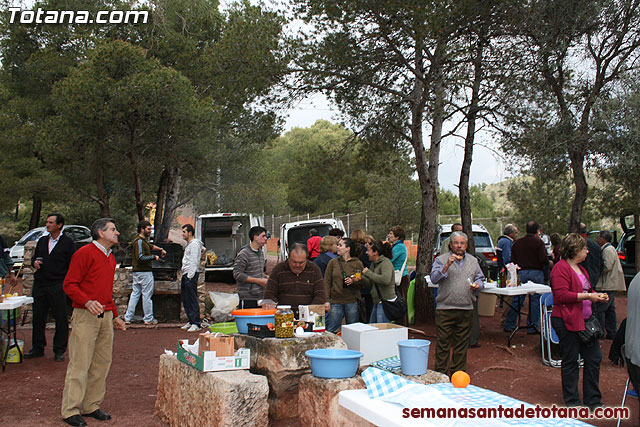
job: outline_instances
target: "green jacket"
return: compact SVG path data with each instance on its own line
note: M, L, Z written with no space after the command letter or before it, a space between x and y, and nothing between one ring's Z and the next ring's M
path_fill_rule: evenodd
M363 280L362 280L367 287L371 287L371 295L375 305L381 301L381 299L375 286L376 284L382 294L382 299L389 300L393 299L396 296L395 291L395 282L394 269L393 265L389 259L382 255L380 255L378 261L372 263L369 270L363 275Z
M331 303L340 304L346 304L355 302L360 296L360 289L362 281L354 283L347 287L342 286L344 277L341 270L340 265L342 265L345 274L348 276L354 275L356 270L362 271L364 267L361 261L357 258L353 258L345 262L340 256L333 259L328 263L324 278L325 291L326 301Z
M138 235L131 243L133 251L132 260L133 272L141 272L152 271L152 263L155 258L155 256L151 254L151 247L150 243Z

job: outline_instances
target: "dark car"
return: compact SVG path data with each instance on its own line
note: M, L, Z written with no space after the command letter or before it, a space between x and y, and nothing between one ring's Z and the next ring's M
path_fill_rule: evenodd
M636 274L635 257L635 228L633 225L633 216L622 216L620 222L621 226L624 232L617 247L618 254L623 270L627 287Z

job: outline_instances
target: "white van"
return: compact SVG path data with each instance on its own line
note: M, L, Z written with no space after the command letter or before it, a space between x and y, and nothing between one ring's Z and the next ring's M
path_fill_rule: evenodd
M309 237L309 230L316 229L321 237L326 236L332 228L337 228L346 231L343 222L338 219L329 219L317 219L286 223L282 224L280 230L280 259L284 260L288 258L288 250L289 246L295 243L301 243L306 244Z
M213 214L200 215L196 218L195 229L195 238L199 239L204 245L207 251L213 250L218 257L216 263L213 265L206 264L205 270L208 272L213 271L232 271L235 258L240 249L250 243L248 234L251 227L256 226L263 226L263 218L252 214L236 213L219 213ZM263 250L266 256L266 250L264 247Z

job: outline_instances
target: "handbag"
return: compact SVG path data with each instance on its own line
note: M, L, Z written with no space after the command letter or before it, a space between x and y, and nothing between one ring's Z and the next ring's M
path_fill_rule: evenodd
M585 330L578 331L578 335L581 342L587 344L595 341L604 337L605 333L600 323L593 313L589 318L585 320Z
M407 262L408 258L408 252L407 255L403 264L400 270L394 270L394 273L395 285L398 286L400 285Z
M384 311L385 315L390 321L394 321L402 319L407 311L407 305L402 296L398 294L397 289L395 290L396 295L395 299L390 301L382 299L382 295L377 284L375 284L377 292L381 299L383 311Z

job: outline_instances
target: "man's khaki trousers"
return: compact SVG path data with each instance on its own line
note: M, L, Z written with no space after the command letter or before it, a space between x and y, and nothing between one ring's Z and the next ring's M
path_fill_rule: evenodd
M106 378L109 371L112 359L113 335L113 315L111 311L104 312L104 318L91 314L87 309L74 308L71 323L72 330L69 340L69 361L66 374L61 413L64 419L79 414L87 414L99 409L104 397L106 389Z

